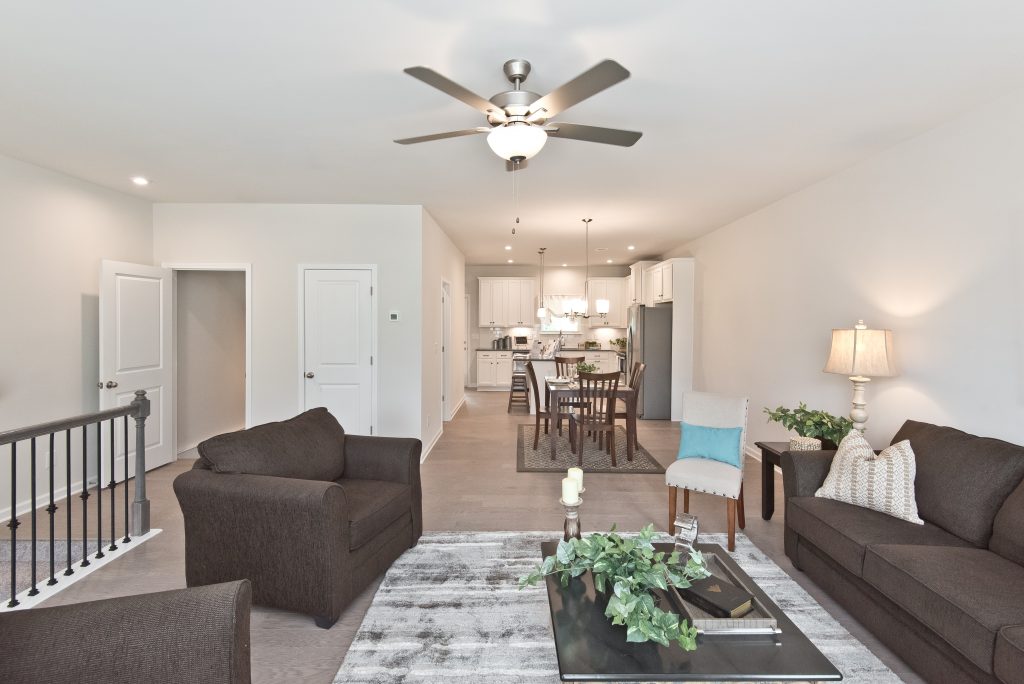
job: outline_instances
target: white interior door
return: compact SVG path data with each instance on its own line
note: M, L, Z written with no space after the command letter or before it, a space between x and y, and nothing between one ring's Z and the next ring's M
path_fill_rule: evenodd
M171 434L173 398L172 297L171 270L149 266L104 260L101 265L99 309L99 369L100 375L99 402L101 410L127 405L135 399L135 390L145 390L151 405L151 413L145 424L146 444L146 470L174 461L173 439ZM124 477L125 457L124 432L119 419L115 426L115 477L119 480ZM103 484L109 480L109 428L104 424L101 459ZM128 454L128 477L134 476L135 420L129 419Z
M367 269L306 269L304 273L304 299L303 314L304 360L303 364L305 409L326 406L348 433L372 435L373 399L373 355L371 271Z

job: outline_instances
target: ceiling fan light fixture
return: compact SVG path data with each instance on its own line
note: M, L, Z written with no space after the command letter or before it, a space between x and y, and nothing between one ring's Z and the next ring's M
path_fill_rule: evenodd
M508 161L520 161L529 159L536 155L543 147L547 140L547 132L542 128L526 122L516 121L494 127L488 134L487 139L488 144L495 154Z

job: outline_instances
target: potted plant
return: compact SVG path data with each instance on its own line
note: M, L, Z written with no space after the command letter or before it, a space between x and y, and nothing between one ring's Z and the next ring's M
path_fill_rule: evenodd
M626 351L627 342L626 338L614 338L610 340L610 344L616 347L621 351Z
M652 540L655 535L653 524L649 524L635 537L624 538L616 533L614 525L609 534L593 533L581 539L572 538L559 543L556 554L548 557L530 573L521 577L518 583L520 589L535 585L546 575L557 573L562 586L567 587L571 581L588 571L592 573L595 590L608 598L605 614L615 625L625 626L625 641L638 643L653 641L667 647L674 642L687 651L695 650L697 630L677 613L664 610L658 606L657 590L664 591L671 585L682 588L690 587L690 581L710 576L702 554L694 549L685 560L679 551L668 553L655 550Z
M852 421L845 417L838 417L824 411L808 409L804 402L800 402L796 409L791 409L780 406L773 410L766 407L762 410L768 415L768 422L777 422L787 429L796 432L800 437L817 439L821 441L821 448L837 450L838 445L853 427Z
M580 373L593 373L597 371L597 365L584 362L581 362L576 365L578 375Z

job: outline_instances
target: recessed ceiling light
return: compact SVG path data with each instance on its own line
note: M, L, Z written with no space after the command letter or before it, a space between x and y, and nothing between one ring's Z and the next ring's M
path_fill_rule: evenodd
M567 267L567 263L564 263L560 265L563 267Z
M508 258L507 263L511 264L515 262L514 261L513 259L509 259Z
M627 249L631 251L635 250L635 246L633 245L628 245Z
M609 264L613 263L613 260L611 259L607 259L606 263L610 263Z
M135 176L131 178L132 183L138 186L143 187L149 185L150 181L146 178L141 176Z
M595 247L595 252L601 253L609 251L607 247L597 247L596 249Z
M512 246L510 245L505 245L504 248L506 251L510 251L512 248Z

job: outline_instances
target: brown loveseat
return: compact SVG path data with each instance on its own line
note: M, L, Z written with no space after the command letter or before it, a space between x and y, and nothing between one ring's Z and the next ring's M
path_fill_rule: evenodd
M909 439L917 460L915 492L922 525L916 525L874 511L813 496L827 474L835 451L785 452L782 457L786 503L785 546L787 557L927 680L937 682L1024 682L1024 447L921 422L907 421L892 440Z
M414 439L346 435L329 411L318 407L290 420L214 437L199 445L200 458L191 470L175 478L174 489L184 515L186 550L186 579L189 586L246 578L252 582L254 603L313 615L319 627L331 627L345 607L401 554L416 544L423 530L419 464L421 441Z
M79 684L135 684L140 682L178 684L248 684L250 680L250 584L244 581L216 585L137 595L51 607L21 609L0 614L0 643L4 644L0 664L0 682L7 684L29 684L37 682Z

